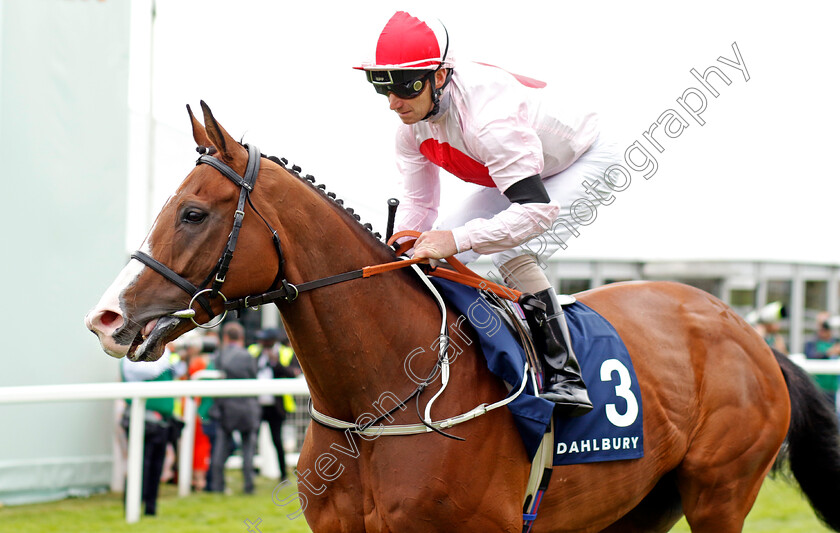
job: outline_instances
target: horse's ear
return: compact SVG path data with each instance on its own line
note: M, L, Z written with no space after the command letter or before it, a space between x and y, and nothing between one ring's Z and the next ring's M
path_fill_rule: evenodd
M197 146L202 147L209 148L213 145L208 138L205 130L201 123L197 120L191 110L191 109L188 103L186 107L191 121L193 137Z
M241 147L214 118L210 109L204 101L199 101L204 114L205 131L209 139L216 148L218 152L218 157L224 161L231 162L234 157L234 150Z

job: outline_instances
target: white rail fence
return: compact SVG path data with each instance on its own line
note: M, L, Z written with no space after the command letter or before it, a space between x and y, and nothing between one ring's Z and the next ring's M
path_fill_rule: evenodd
M304 378L292 379L252 380L196 380L184 381L75 384L5 387L0 387L0 404L72 401L131 399L126 492L126 522L131 523L139 521L141 501L143 446L145 425L144 417L146 398L185 398L183 417L185 424L179 446L178 494L182 497L190 494L192 473L194 435L197 411L195 397L219 397L273 395L287 394L308 396L309 392ZM840 360L810 360L798 353L790 357L808 372L814 374L840 375Z
M73 401L131 399L126 488L126 521L131 524L140 520L143 449L145 425L145 406L147 398L185 398L184 413L184 425L179 447L178 496L186 496L190 494L192 476L193 447L197 408L194 397L228 397L290 394L295 395L309 395L304 379L278 379L266 380L238 379L234 380L186 380L151 382L129 382L0 387L0 404Z

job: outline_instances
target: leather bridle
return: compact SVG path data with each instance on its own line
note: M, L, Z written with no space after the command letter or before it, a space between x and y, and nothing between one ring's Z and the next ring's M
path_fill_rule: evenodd
M218 325L229 311L237 311L283 300L291 303L303 292L355 279L365 278L411 265L426 260L415 258L366 267L293 285L284 276L285 261L278 233L260 213L251 201L250 194L254 189L260 168L261 153L257 147L245 143L249 156L244 176L240 176L229 166L208 153L202 153L195 165L207 164L215 168L224 176L241 188L232 229L225 248L215 266L203 282L197 286L159 261L139 250L131 254L131 258L136 259L179 287L192 297L187 308L172 313L168 316L191 320L198 327L209 329ZM278 268L274 280L266 292L229 301L221 291L235 250L244 215L246 202L263 221L271 233L278 259ZM517 301L522 294L518 291L500 286L475 274L453 258L446 259L459 272L454 272L447 269L432 269L429 274L488 290L506 299ZM222 297L224 314L215 324L200 324L194 319L196 312L192 307L196 301L212 320L216 316L208 300L218 297ZM420 233L405 231L392 236L388 244L402 237L417 237ZM398 256L413 246L413 240L401 246L396 252ZM270 159L285 168L285 160ZM297 174L299 167L292 167L291 171Z
M289 285L283 277L284 267L284 258L278 233L259 212L251 201L250 194L255 186L260 167L261 153L255 145L244 144L249 154L244 176L240 176L228 165L207 153L201 154L195 165L205 164L210 165L240 188L238 203L234 215L233 226L224 249L215 266L203 282L197 286L173 270L144 252L139 250L131 254L131 258L136 259L179 287L191 296L190 305L185 309L171 314L171 316L192 320L196 326L207 328L215 327L218 323L211 325L199 324L194 320L195 310L191 307L196 301L210 317L210 322L216 315L212 309L209 300L220 296L225 303L224 313L220 322L230 309L227 299L221 291L236 248L239 234L245 214L245 206L246 202L263 221L271 232L278 258L278 269L274 280L269 288L273 289L278 283L282 284L286 294L292 294L293 286ZM238 309L249 307L247 297Z

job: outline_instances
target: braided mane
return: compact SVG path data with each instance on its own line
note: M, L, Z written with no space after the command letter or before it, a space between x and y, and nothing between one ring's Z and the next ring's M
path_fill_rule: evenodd
M378 232L374 232L372 224L361 222L361 218L352 207L345 206L343 200L338 198L334 192L330 192L326 190L326 185L322 183L317 184L314 176L310 174L302 174L302 170L300 166L296 165L289 166L289 161L285 157L267 156L261 153L261 156L279 165L313 189L322 195L354 220L378 245L387 249L391 255L395 254L392 248L382 241L382 235Z

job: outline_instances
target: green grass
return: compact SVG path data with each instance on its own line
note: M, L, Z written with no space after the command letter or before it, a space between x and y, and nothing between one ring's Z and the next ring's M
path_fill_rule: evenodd
M745 521L744 532L751 533L818 533L832 531L819 522L807 501L800 491L797 485L787 482L781 476L775 479L767 478L762 486L760 493L752 510ZM684 518L671 530L675 533L691 531Z
M175 485L161 486L157 517L142 517L139 523L126 525L121 494L101 494L82 499L68 499L59 502L0 508L0 531L20 533L30 532L95 533L129 532L134 533L169 532L190 533L247 532L246 519L253 523L262 518L258 528L264 533L310 533L303 517L290 521L285 515L296 510L298 506L291 504L281 507L274 504L272 497L277 482L264 478L257 478L257 486L255 495L243 495L241 475L230 470L227 474L228 485L234 492L230 495L200 493L179 499ZM829 531L819 523L796 487L781 480L767 479L755 506L746 523L744 532L783 533L812 533ZM284 486L276 495L278 501L291 496L295 492L291 486ZM674 532L690 532L684 520L674 528Z
M226 481L233 494L225 495L214 493L195 493L185 498L178 498L175 485L162 485L158 503L157 516L151 517L141 516L139 523L126 525L122 494L112 493L94 495L88 498L74 498L51 503L4 507L0 509L0 531L19 533L110 533L114 532L149 533L171 532L184 533L248 532L245 520L255 523L262 518L258 528L264 533L310 533L303 516L291 521L285 516L299 508L295 503L280 507L273 504L272 495L278 482L257 476L255 495L247 495L242 492L242 478L239 472L227 471ZM278 502L294 494L294 487L286 485L276 494Z

